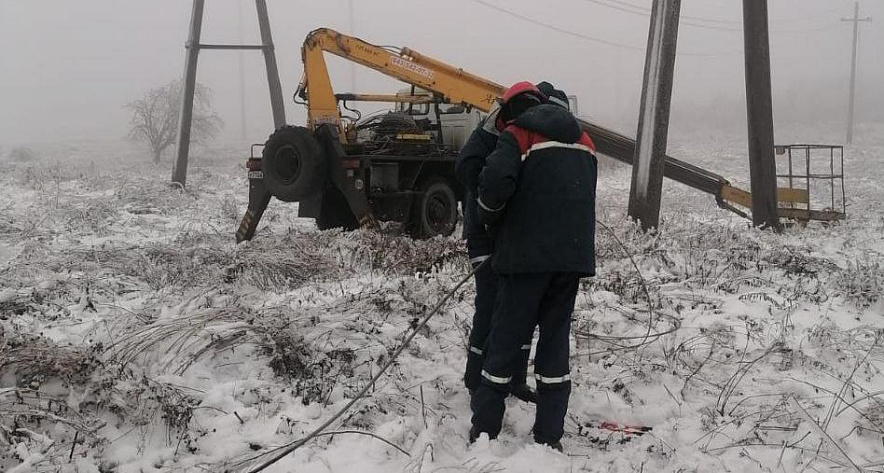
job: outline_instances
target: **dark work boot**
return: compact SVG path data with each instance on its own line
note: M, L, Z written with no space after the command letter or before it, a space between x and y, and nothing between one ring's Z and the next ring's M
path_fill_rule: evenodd
M469 443L474 444L476 440L480 437L483 432L480 432L474 424L470 429L469 434ZM486 432L484 433L489 436L489 439L493 440L497 438L497 436L492 436Z
M477 440L480 434L480 433L475 426L471 426L469 433L469 443L472 444Z
M545 445L561 453L563 452L563 447L560 441L544 442L535 440L535 442L541 445Z
M517 384L512 385L511 390L511 395L524 402L536 404L537 400L537 392L526 383Z
M535 428L532 428L533 438L534 436L534 442L539 445L544 445L549 447L559 452L563 452L563 447L560 440L554 440L540 436L535 432L536 426L535 424Z

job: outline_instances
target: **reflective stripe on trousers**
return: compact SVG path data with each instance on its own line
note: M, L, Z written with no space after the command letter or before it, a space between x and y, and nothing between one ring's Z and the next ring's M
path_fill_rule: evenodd
M474 267L490 258L491 257L490 253L489 255L484 255L475 257L470 259L470 264Z
M561 384L567 382L571 380L569 373L561 376L553 377L544 376L540 374L535 373L535 379L540 383L547 385L557 384Z
M499 384L506 385L510 383L512 379L512 376L506 377L499 377L492 375L483 369L481 373L482 376L489 381L495 384Z

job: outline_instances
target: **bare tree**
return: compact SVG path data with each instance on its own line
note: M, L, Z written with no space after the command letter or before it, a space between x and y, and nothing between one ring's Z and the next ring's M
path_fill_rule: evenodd
M164 151L176 142L182 95L182 80L175 80L147 91L141 98L126 105L133 112L129 135L132 139L146 142L152 151L155 163L160 162ZM191 140L198 143L206 141L219 131L223 124L221 120L212 108L212 92L210 88L198 83L195 90Z

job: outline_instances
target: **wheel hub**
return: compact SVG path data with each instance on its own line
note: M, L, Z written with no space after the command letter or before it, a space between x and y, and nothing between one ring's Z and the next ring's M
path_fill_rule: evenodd
M290 145L279 147L279 149L276 153L276 158L274 162L276 173L282 180L288 183L294 182L299 176L301 169L301 161L300 156L296 149Z
M448 216L450 210L446 202L443 197L436 195L430 197L428 202L427 217L428 222L435 232L441 232L447 224Z

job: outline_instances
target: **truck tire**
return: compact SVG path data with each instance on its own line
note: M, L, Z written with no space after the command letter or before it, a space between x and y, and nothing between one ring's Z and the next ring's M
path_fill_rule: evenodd
M278 129L268 138L263 151L262 167L264 183L269 192L278 199L287 202L295 202L320 191L326 180L328 167L322 148L319 143L306 128L286 125Z
M327 230L335 228L341 228L345 231L352 231L359 227L356 217L350 209L349 205L344 195L336 188L329 187L324 191L321 207L319 215L316 219L317 228L320 230Z
M457 223L458 217L456 194L450 182L446 179L439 177L432 177L423 182L419 188L421 193L417 195L412 204L412 209L408 226L409 233L415 238L422 239L430 238L438 235L447 236L453 232Z

